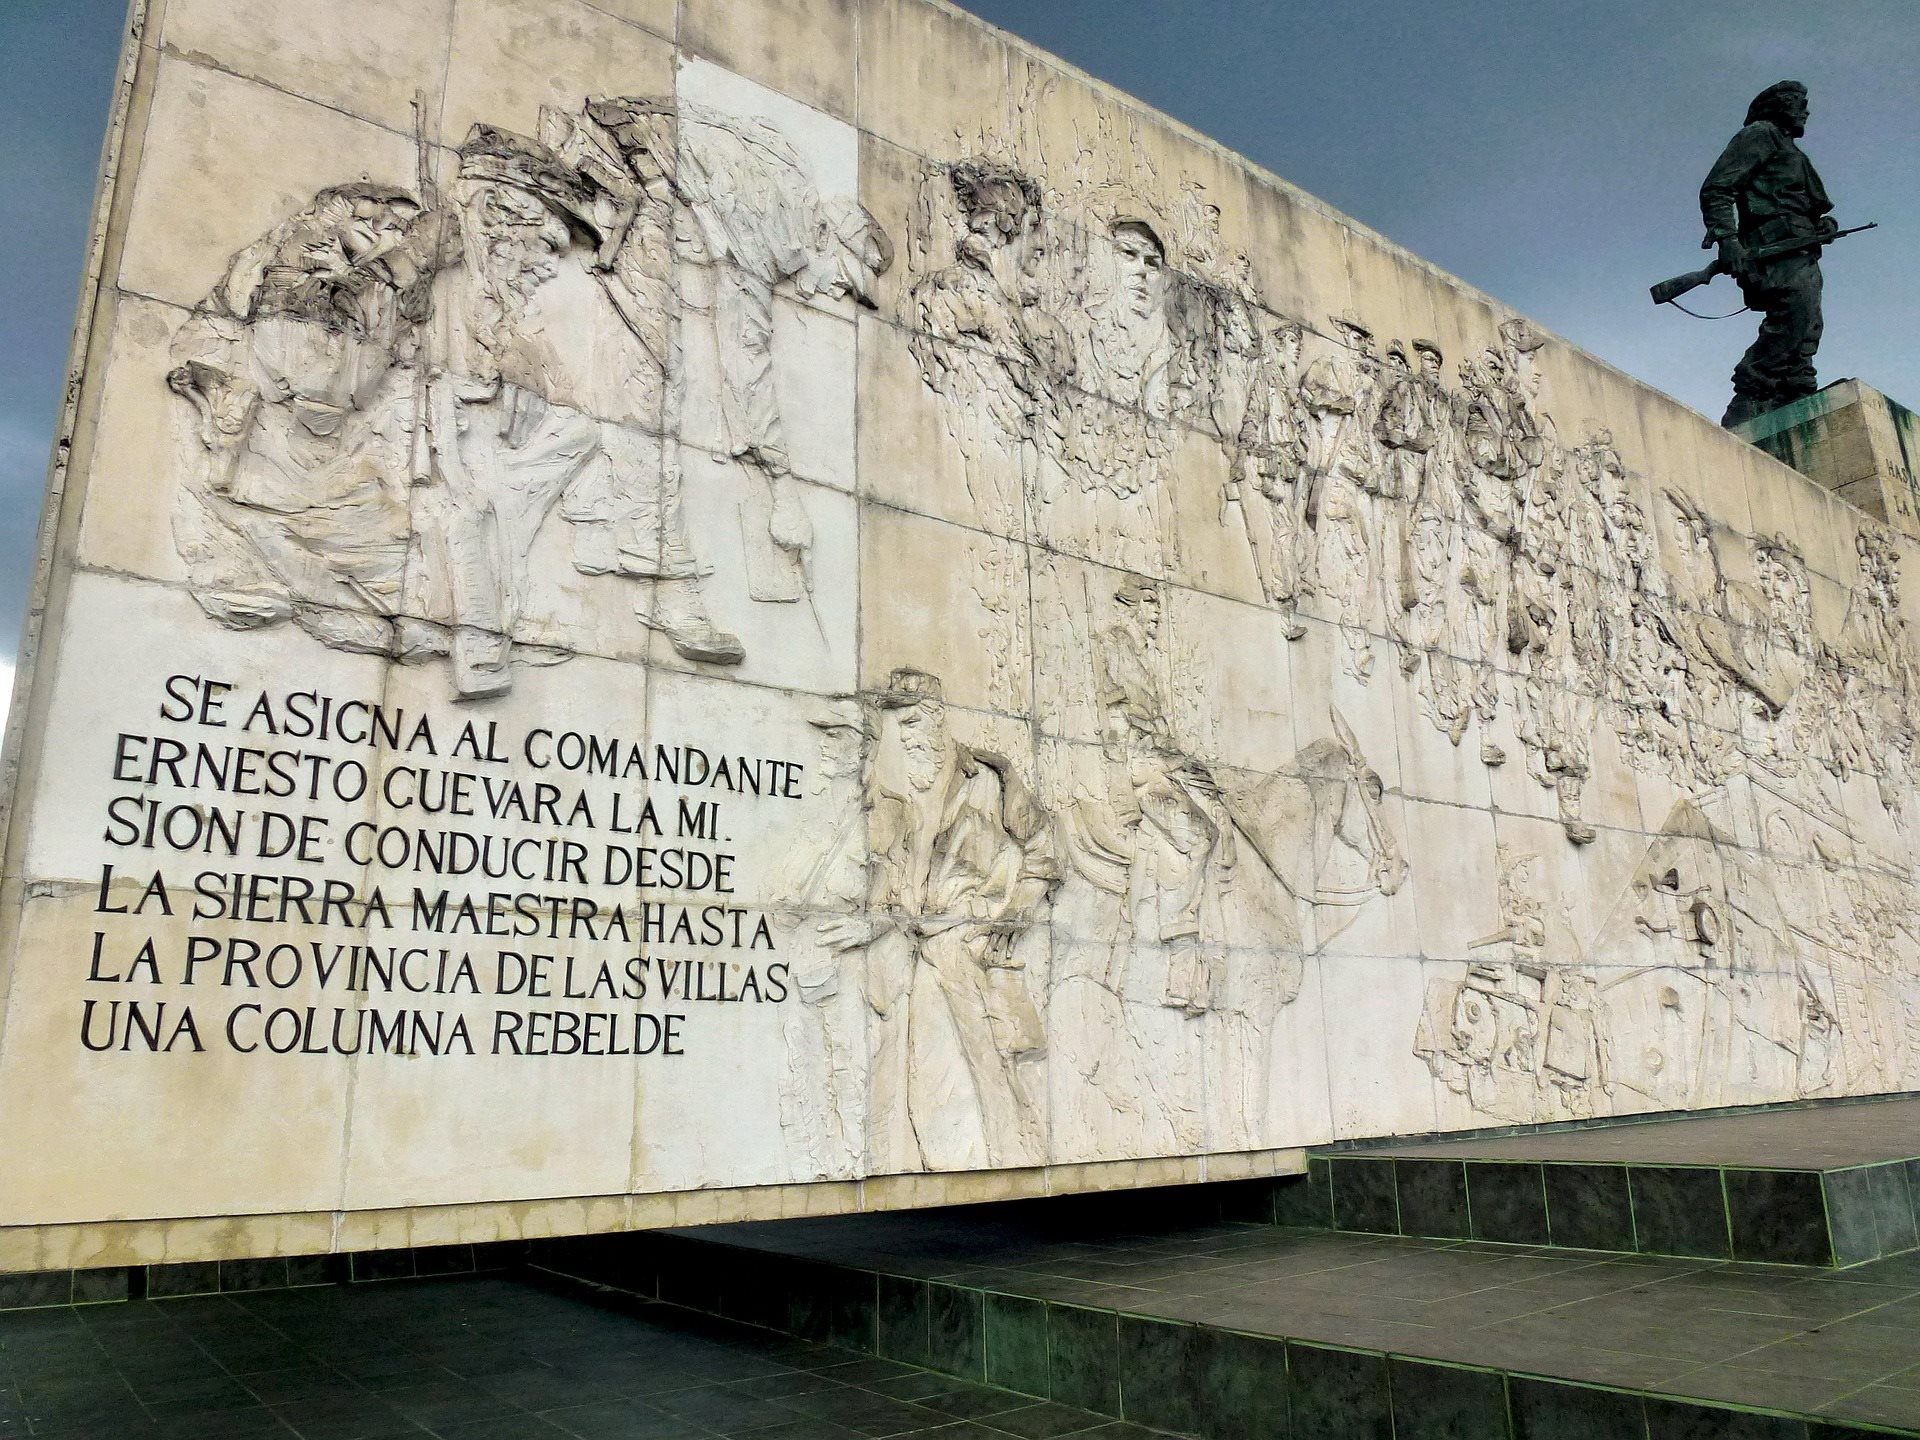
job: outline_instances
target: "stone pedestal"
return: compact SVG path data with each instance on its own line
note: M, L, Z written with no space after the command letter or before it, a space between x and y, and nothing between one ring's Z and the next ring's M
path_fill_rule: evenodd
M1734 427L1733 432L1789 465L1853 505L1910 536L1920 536L1920 490L1915 479L1915 457L1920 455L1920 416L1859 381L1846 378L1810 396Z

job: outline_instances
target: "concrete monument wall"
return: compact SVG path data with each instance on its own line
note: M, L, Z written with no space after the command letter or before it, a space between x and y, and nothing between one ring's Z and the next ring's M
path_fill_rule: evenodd
M0 1269L362 1249L1272 1173L1327 1139L1893 1090L1915 1084L1920 924L1912 862L1912 545L1761 453L1237 158L942 4L904 0L148 0L136 6L11 736L0 996Z

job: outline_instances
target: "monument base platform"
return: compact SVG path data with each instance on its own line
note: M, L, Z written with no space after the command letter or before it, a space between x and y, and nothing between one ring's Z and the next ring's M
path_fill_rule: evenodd
M1313 1158L1309 1189L1299 1201L1282 1194L1283 1218L1318 1223L1317 1205L1330 1203L1328 1223L1341 1230L1814 1266L1848 1266L1913 1250L1920 1242L1914 1199L1920 1184L1920 1097L1894 1098L1730 1114L1716 1114L1324 1153Z
M1920 454L1920 420L1906 407L1855 379L1842 379L1813 394L1732 427L1731 431L1834 493L1839 498L1910 536L1920 536L1920 486L1916 485L1915 460Z
M1316 1153L1305 1178L861 1217L831 1217L558 1242L534 1248L534 1264L708 1313L1203 1440L1392 1434L1657 1440L1718 1435L1793 1440L1920 1432L1920 1255L1914 1249L1911 1179L1920 1178L1920 1100L1902 1098Z
M1028 1203L975 1210L744 1225L649 1238L613 1261L623 1283L694 1308L1180 1435L1226 1440L1396 1435L1639 1440L1718 1436L1808 1440L1920 1431L1920 1258L1885 1259L1836 1276L1733 1262L1649 1258L1219 1223L1150 1230L1098 1224L1091 1209ZM603 1277L622 1241L597 1240L554 1264Z

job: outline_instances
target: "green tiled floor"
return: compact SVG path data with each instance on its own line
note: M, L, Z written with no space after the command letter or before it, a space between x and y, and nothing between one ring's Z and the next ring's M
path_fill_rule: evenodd
M970 1440L1044 1440L1058 1436L1145 1440L1154 1432L1072 1408L849 1352L706 1319L674 1307L494 1278L459 1278L0 1313L0 1436L77 1440L510 1440L871 1440L891 1436Z

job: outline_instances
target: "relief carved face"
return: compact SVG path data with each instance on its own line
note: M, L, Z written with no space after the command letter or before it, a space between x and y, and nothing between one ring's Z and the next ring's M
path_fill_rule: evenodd
M1362 371L1373 372L1380 368L1380 356L1373 346L1373 335L1357 326L1339 321L1334 321L1334 330L1340 331L1340 344L1354 351L1354 360Z
M1872 531L1863 529L1856 537L1856 551L1861 579L1861 588L1870 604L1880 611L1892 612L1898 608L1898 555L1889 542L1875 535Z
M1810 611L1810 586L1802 566L1783 552L1765 549L1758 554L1758 570L1764 594L1779 612L1798 616Z
M1669 498L1668 504L1671 541L1674 547L1674 559L1683 576L1703 593L1718 582L1718 567L1709 530L1703 518L1693 515Z
M489 253L501 282L526 291L557 275L559 258L569 248L570 237L566 225L550 208L529 194L507 187L493 187L485 194L480 209L480 227Z
M379 258L391 252L403 242L421 207L409 203L362 198L355 201L350 214L340 228L340 241L347 258L357 264Z
M1120 606L1122 617L1138 638L1144 650L1151 650L1157 645L1162 618L1158 595L1154 591L1142 589L1131 601Z
M1167 297L1167 279L1164 247L1152 230L1143 223L1135 221L1121 221L1114 226L1111 235L1119 265L1122 290L1132 311L1143 318L1160 313Z
M1296 369L1301 356L1302 344L1302 330L1289 324L1277 333L1275 354L1282 367L1289 371Z
M940 774L946 751L946 721L944 704L933 701L923 701L897 712L895 731L901 751L903 776L910 788L916 792L923 792L931 788Z

